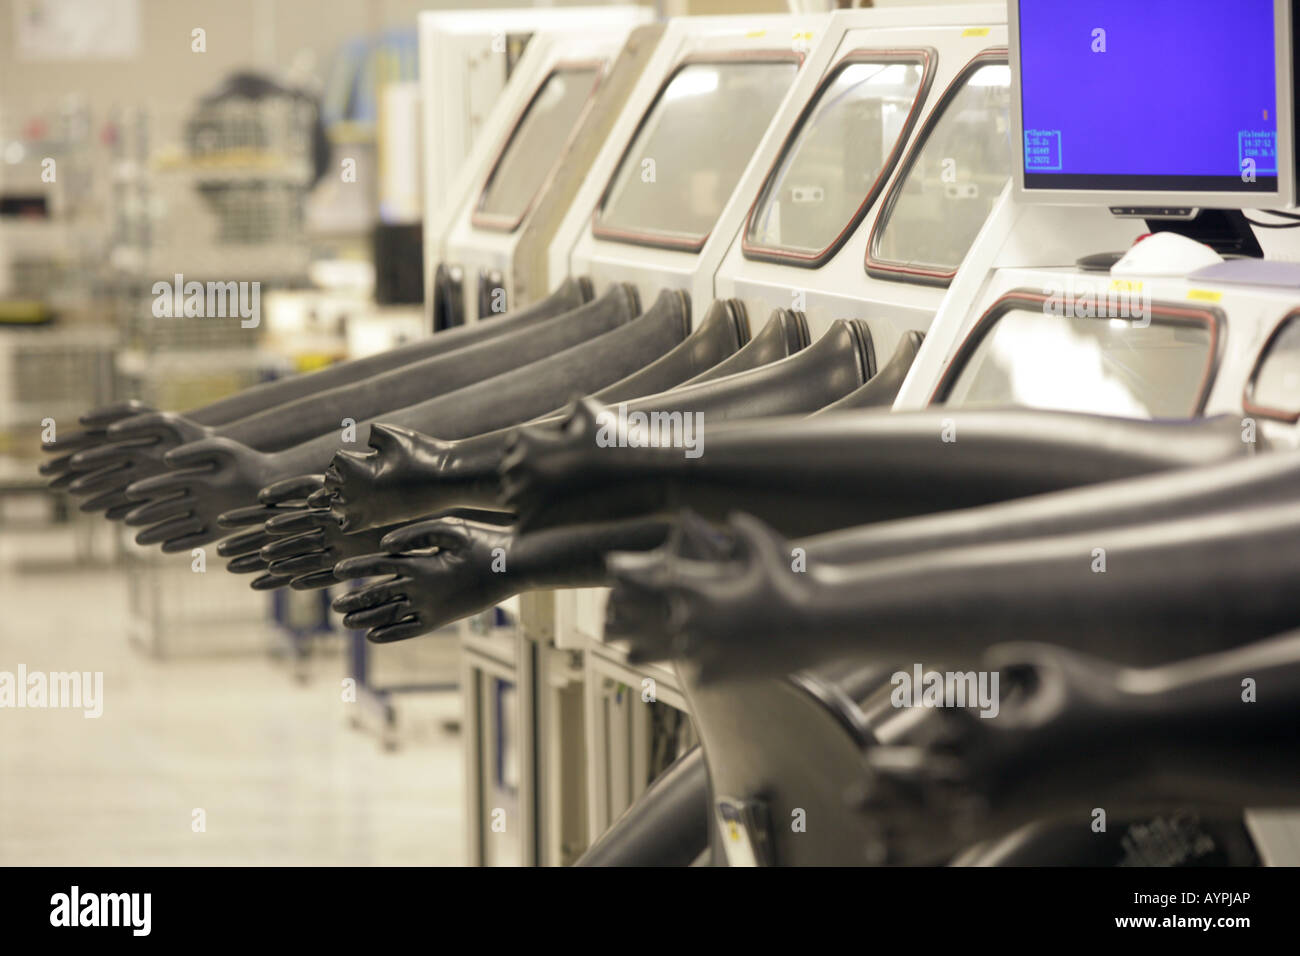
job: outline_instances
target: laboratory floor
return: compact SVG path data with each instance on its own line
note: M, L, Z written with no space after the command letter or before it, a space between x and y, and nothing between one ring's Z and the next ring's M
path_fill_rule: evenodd
M69 865L377 865L460 864L464 858L460 742L453 725L461 713L456 693L421 695L398 700L398 750L386 753L372 733L350 726L357 705L342 701L343 656L335 652L311 660L305 682L296 681L290 664L263 652L157 661L127 641L128 573L107 554L92 563L76 561L77 539L69 526L8 526L0 527L0 672L103 671L103 716L88 719L81 710L0 708L0 864Z

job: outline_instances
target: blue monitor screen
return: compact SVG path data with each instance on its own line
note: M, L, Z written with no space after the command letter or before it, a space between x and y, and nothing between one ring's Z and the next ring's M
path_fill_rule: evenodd
M1274 0L1018 0L1025 189L1065 189L1272 192L1278 188Z

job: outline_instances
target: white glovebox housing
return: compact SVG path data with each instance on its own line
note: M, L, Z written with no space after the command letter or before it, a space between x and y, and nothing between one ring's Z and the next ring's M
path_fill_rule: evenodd
M760 142L759 151L784 139L795 114L790 108L802 75L822 68L821 38L830 16L691 17L671 20L611 133L592 166L588 179L574 200L551 246L550 276L590 275L598 292L615 281L635 284L645 308L662 289L684 289L690 294L694 322L698 320L713 301L714 273L750 201L747 184L752 178L756 160L752 157L700 249L689 250L664 248L597 237L593 225L594 213L646 115L678 68L694 63L725 62L787 53L801 59L800 68ZM606 588L558 591L555 603L555 642L561 648L584 649L589 641L602 640Z
M822 69L822 38L830 15L778 16L681 17L670 22L641 79L591 169L588 180L572 204L551 246L551 284L564 275L590 275L598 290L618 281L634 283L647 305L662 288L682 289L690 293L694 317L698 320L712 303L714 274L739 221L749 204L746 186L758 157L772 143L783 139L792 117L788 109L804 74ZM694 63L734 63L781 55L802 59L802 64L766 132L700 248L688 250L597 237L592 218L644 119L667 81L679 68ZM649 159L664 162L665 157L628 157L633 164Z
M929 118L956 78L979 55L1006 47L1005 6L1001 4L973 4L926 8L901 8L841 12L832 16L833 46L825 59L828 73L852 55L923 49L933 51L932 71L919 113L903 146L903 156L885 175L875 199L858 224L829 259L813 269L792 261L760 260L745 253L740 224L717 274L715 296L740 298L753 319L761 320L774 308L796 309L806 314L811 334L815 339L837 318L860 318L868 321L878 359L887 358L905 331L927 329L946 291L936 283L911 281L901 273L897 278L880 278L867 274L865 260L870 233L912 149L924 131ZM755 178L747 184L752 202L779 157L782 143L757 157ZM807 75L800 78L801 100L806 102L817 90L824 77Z
M645 7L615 5L548 9L532 8L427 12L418 15L424 178L424 238L426 310L432 310L431 282L435 266L446 259L446 241L459 213L477 198L491 163L517 117L551 64L563 54L592 60L614 56L632 27L649 19L652 13ZM533 35L507 78L510 37Z
M515 288L512 260L525 234L538 197L547 190L562 164L583 161L571 155L570 147L582 132L586 114L609 94L607 88L610 71L632 28L648 14L646 8L632 7L625 22L575 31L549 30L535 34L518 69L520 83L512 83L496 109L506 120L504 128L484 135L466 166L466 176L458 180L449 223L442 235L440 259L464 269L465 319L470 322L480 319L475 287L480 275L497 275L505 292L506 310L529 305L547 292L540 282L526 290ZM544 173L536 191L521 207L517 218L495 221L482 215L480 207L487 188L501 176L498 166L503 163L516 135L547 91L564 76L594 76L597 85L583 89L587 100L555 136L552 145L560 147L560 155L540 162L539 175Z
M906 329L927 329L946 292L936 285L869 277L863 263L871 226L905 157L950 83L980 54L1006 46L1005 7L998 3L926 8L838 11L811 26L803 20L749 29L736 18L720 18L707 32L692 22L672 23L625 114L595 166L583 195L574 203L551 252L556 265L564 258L566 233L576 237L566 273L591 275L598 287L617 281L634 282L647 302L661 287L683 288L690 293L696 322L716 298L735 297L744 303L752 328L759 329L773 308L792 308L805 313L814 339L836 318L863 318L870 326L879 360L886 359ZM598 235L591 216L641 119L660 88L654 78L667 76L674 66L693 57L736 50L759 52L773 49L773 34L787 34L799 42L804 64L703 246L694 252L609 240ZM928 74L894 164L887 165L872 203L860 211L857 226L845 221L849 233L836 252L816 268L746 256L741 241L754 203L814 95L842 60L860 50L892 55L901 50L925 50ZM588 590L557 595L557 643L576 648L603 635L605 590Z

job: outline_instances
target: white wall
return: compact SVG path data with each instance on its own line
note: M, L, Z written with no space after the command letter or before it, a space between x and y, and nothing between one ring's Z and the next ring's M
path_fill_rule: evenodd
M79 94L100 118L113 106L142 107L187 113L195 100L233 70L250 67L287 69L303 49L315 55L317 77L323 77L328 59L344 40L389 28L413 26L420 10L519 6L522 0L140 0L140 53L134 59L49 62L21 62L15 49L14 6L11 0L0 0L0 113L20 114L55 105L67 94ZM206 30L207 52L191 53L191 30L197 26Z

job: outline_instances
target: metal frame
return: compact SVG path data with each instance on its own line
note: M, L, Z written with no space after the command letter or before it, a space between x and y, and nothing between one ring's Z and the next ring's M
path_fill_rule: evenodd
M480 866L488 862L487 846L489 819L486 813L487 781L499 742L487 732L494 724L483 680L494 679L509 681L515 688L518 718L514 729L520 761L516 820L507 820L506 837L518 840L519 864L532 866L536 861L536 814L532 810L536 797L533 787L532 756L525 729L531 722L522 718L532 707L532 675L517 657L518 642L510 639L508 652L499 631L485 636L464 633L461 640L461 681L463 716L464 787L466 815L466 860L469 865Z
M689 715L689 706L673 671L655 665L632 667L620 660L617 650L591 639L584 654L584 727L586 750L587 820L589 843L594 843L646 788L644 781L648 773L649 757L645 744L648 738L648 715L644 707L637 706L642 680L649 678L655 680L655 703L665 704ZM626 684L631 691L623 703L612 703L604 684L606 679ZM616 732L620 737L626 734L629 749L612 746Z

